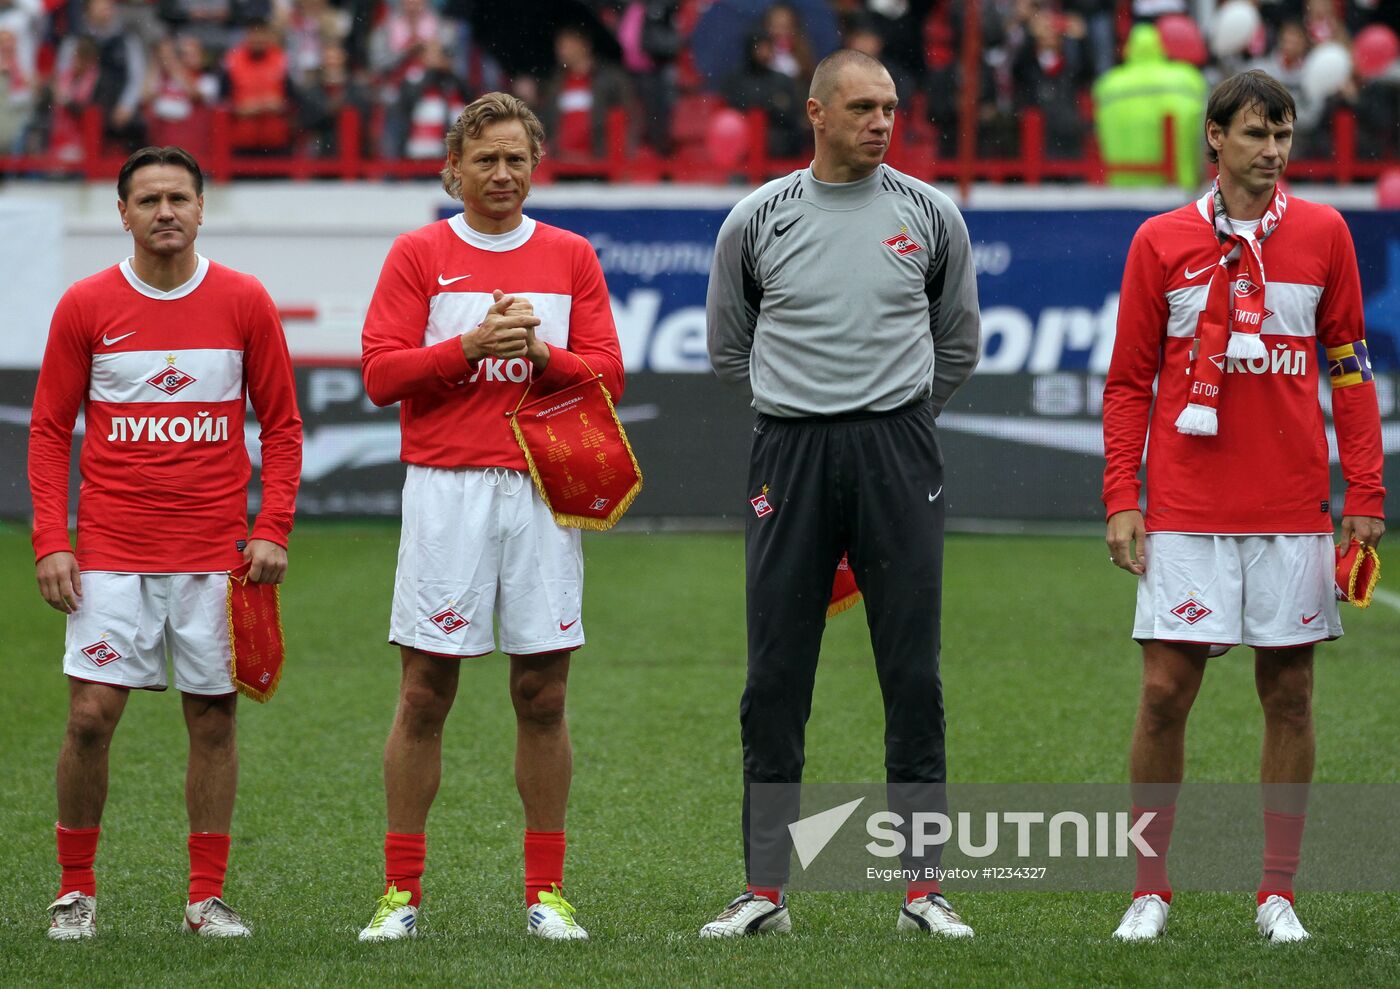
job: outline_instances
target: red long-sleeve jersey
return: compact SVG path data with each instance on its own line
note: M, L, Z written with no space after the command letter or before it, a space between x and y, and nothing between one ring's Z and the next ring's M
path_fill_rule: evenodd
M591 367L616 401L623 391L623 364L605 281L592 245L576 234L525 218L513 232L490 236L470 230L461 214L398 237L386 258L364 323L362 368L368 396L380 406L401 402L401 460L413 464L448 468L497 466L525 471L526 462L505 416L533 381L532 398L587 378ZM541 322L535 335L551 347L547 368L536 376L530 360L488 358L470 364L462 352L459 337L485 319L496 289L528 299Z
M85 434L81 452L77 556L80 569L140 573L217 572L242 561L235 542L247 536L247 490L251 469L245 441L245 404L250 399L260 424L262 504L250 536L285 545L292 525L300 474L302 433L289 354L274 304L256 278L200 258L194 278L166 294L140 282L127 261L74 284L55 309L36 391L30 429L29 476L34 512L33 542L36 558L71 549L67 527L71 443L78 407L85 402Z
M1123 278L1115 344L1104 392L1103 423L1106 463L1102 496L1108 515L1139 507L1138 471L1147 440L1147 531L1225 534L1331 533L1327 439L1318 394L1318 343L1326 348L1336 437L1347 489L1343 515L1383 517L1383 451L1378 406L1365 350L1362 300L1354 247L1343 219L1333 208L1292 197L1283 220L1262 245L1266 283L1261 336L1270 356L1245 362L1226 358L1219 404L1219 434L1193 437L1178 432L1173 423L1186 404L1193 337L1220 254L1204 200L1147 220L1134 236Z

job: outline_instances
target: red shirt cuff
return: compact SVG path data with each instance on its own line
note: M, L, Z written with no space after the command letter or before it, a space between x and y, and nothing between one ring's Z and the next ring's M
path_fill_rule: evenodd
M284 527L277 523L259 516L255 521L249 538L269 541L280 546L285 550L287 546L290 524Z
M32 537L36 563L44 557L59 552L74 552L66 528L33 532Z
M1343 515L1376 518L1385 519L1384 500L1385 496L1383 491L1378 493L1362 493L1349 491L1344 501Z
M1140 510L1139 493L1134 491L1121 491L1106 493L1103 498L1105 505L1105 520L1110 517L1122 511Z
M432 347L434 365L438 373L444 381L455 384L470 373L473 368L463 352L459 337L453 337Z
M550 352L550 358L544 370L535 378L535 382L545 391L554 391L580 380L582 374L586 372L577 357L569 351L546 344Z

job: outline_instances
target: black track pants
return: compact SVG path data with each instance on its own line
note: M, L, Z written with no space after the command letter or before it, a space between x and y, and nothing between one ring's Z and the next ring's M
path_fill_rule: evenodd
M748 674L740 709L744 762L744 811L745 855L749 881L756 886L779 885L786 880L790 845L786 824L799 818L797 790L803 771L805 730L835 568L846 551L863 596L885 712L885 774L889 784L940 784L945 780L944 717L939 670L939 642L944 521L943 469L931 404L925 401L893 413L823 419L781 419L759 414L751 452L748 497L758 500L746 523ZM942 787L903 787L922 806ZM761 801L750 800L753 783L792 784L784 788L763 787ZM892 803L908 805L891 787Z

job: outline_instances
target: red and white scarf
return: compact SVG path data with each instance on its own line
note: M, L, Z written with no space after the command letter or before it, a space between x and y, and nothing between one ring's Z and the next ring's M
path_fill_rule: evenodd
M1206 305L1198 318L1189 374L1193 377L1187 404L1176 420L1177 431L1189 435L1216 435L1218 431L1218 404L1227 359L1244 360L1267 358L1267 351L1260 337L1264 315L1265 277L1261 246L1281 222L1287 207L1287 195L1277 186L1272 200L1251 237L1236 233L1226 213L1218 178L1210 191L1200 202L1199 207L1216 234L1221 256L1208 288Z

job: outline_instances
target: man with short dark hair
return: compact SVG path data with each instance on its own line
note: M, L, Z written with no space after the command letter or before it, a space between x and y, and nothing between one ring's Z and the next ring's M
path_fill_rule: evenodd
M1134 820L1154 855L1139 854L1134 898L1114 936L1129 941L1153 939L1165 930L1172 893L1165 864L1184 764L1185 723L1210 658L1242 643L1254 648L1256 684L1265 724L1260 776L1265 789L1263 873L1257 896L1256 927L1273 943L1308 938L1293 909L1293 880L1298 864L1315 750L1311 706L1314 644L1342 635L1335 596L1328 449L1318 397L1317 346L1326 348L1336 439L1347 487L1340 536L1374 547L1384 534L1381 426L1366 346L1356 256L1346 224L1336 210L1288 195L1279 184L1288 161L1296 110L1288 90L1257 69L1222 81L1208 100L1205 136L1220 175L1210 191L1196 202L1145 221L1134 237L1125 268L1114 351L1104 393L1105 501L1110 562L1139 577L1133 637L1143 646L1143 687L1131 748ZM1147 442L1147 514L1140 512L1138 472Z
M397 712L384 752L388 828L385 837L385 889L360 941L412 938L417 932L426 849L426 821L440 781L443 728L455 698L462 661L494 652L493 618L502 650L510 656L509 692L517 724L516 781L524 812L524 870L527 931L550 941L587 939L564 896L565 818L572 772L572 752L564 711L571 653L585 643L581 618L583 562L578 529L560 527L536 490L506 417L527 392L547 394L599 374L614 398L622 394L623 365L603 272L589 243L578 235L537 222L522 212L545 135L537 118L521 100L503 93L487 93L463 110L448 133L443 185L465 211L398 237L386 259L362 331L366 393L380 406L401 402L402 458L408 465L389 641L399 646L402 674Z
M885 711L886 771L893 810L939 810L946 776L939 652L945 478L934 419L977 364L980 332L971 247L965 224L952 201L932 187L884 165L898 101L893 81L879 60L845 49L825 58L814 71L806 107L816 140L813 165L762 187L735 206L718 236L707 301L709 355L719 377L751 388L757 413L751 452L745 542L749 674L739 710L744 757L744 841L748 888L700 931L702 938L790 931L785 886L804 760L804 735L834 572L845 551L863 593ZM973 933L940 893L936 853L907 856L902 864L917 871L897 920L899 929L963 938Z
M222 899L236 786L235 700L227 617L229 571L247 562L252 582L281 583L300 472L302 433L288 351L275 306L256 279L200 257L193 247L203 216L203 176L196 161L180 147L144 148L127 159L118 177L118 210L135 246L133 257L71 286L55 310L35 395L28 454L37 581L45 601L68 616L64 663L70 686L68 725L57 769L60 894L51 907L50 939L88 939L96 934L94 862L107 790L109 745L132 689L166 690L169 657L189 734L188 782L190 882L183 929L214 937L248 936L250 930ZM244 433L245 405L251 400L260 426L262 504L250 534L247 525L247 487L251 472ZM85 408L76 555L68 541L69 462L78 406Z

